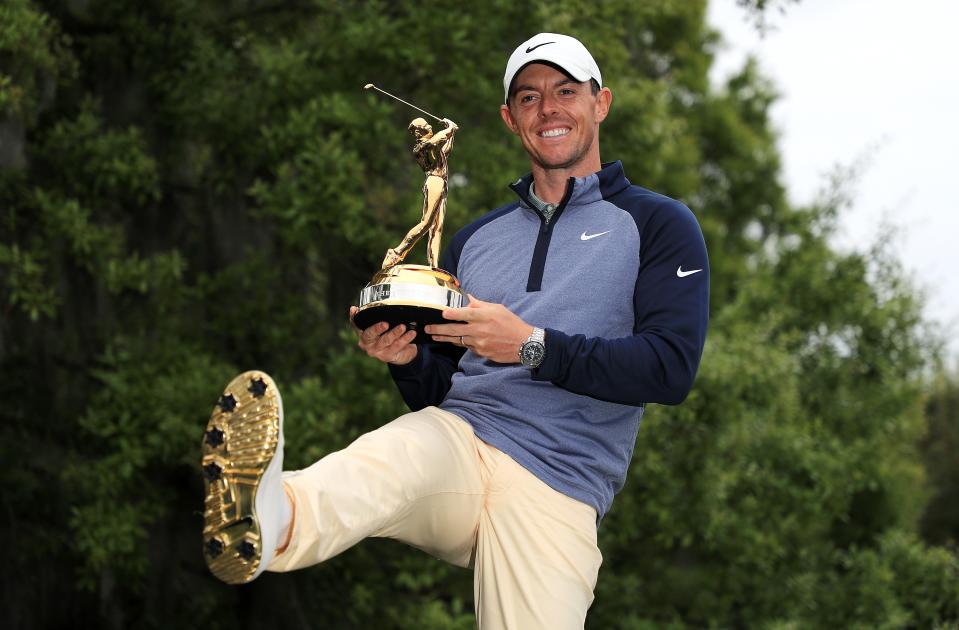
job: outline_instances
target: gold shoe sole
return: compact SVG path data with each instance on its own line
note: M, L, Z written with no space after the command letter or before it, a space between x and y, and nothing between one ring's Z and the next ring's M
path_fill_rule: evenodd
M204 478L205 502L203 540L204 555L210 571L222 581L232 584L242 584L251 580L259 567L263 555L260 523L256 513L255 500L260 483L277 449L280 433L280 399L273 380L264 372L248 371L234 378L227 386L213 411L203 439L202 467Z

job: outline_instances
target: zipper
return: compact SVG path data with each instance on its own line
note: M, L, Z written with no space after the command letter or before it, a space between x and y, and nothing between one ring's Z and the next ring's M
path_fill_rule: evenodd
M541 290L542 278L544 273L546 260L552 233L552 226L562 213L572 195L575 179L570 177L566 192L552 215L553 222L537 211L542 220L542 223L535 246L528 277L526 292L536 292Z

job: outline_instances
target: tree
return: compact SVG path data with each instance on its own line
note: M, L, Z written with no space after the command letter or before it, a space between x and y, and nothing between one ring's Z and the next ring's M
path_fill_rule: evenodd
M937 374L933 383L925 407L927 422L927 431L921 442L923 457L932 488L932 497L923 515L921 529L924 539L937 544L950 544L954 549L959 541L959 471L959 467L955 455L959 446L959 379L953 374L944 369Z

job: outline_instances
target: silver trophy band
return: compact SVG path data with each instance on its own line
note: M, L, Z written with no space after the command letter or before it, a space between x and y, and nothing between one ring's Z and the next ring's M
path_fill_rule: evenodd
M361 292L359 302L362 307L389 299L394 302L405 303L424 303L434 305L444 305L449 308L459 308L464 306L465 301L462 293L439 286L434 286L406 283L389 283L366 286Z

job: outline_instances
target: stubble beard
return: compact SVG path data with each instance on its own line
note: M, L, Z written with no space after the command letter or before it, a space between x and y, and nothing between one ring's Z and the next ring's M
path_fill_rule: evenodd
M595 139L592 135L581 147L577 147L567 160L560 162L549 162L537 151L528 151L534 164L544 170L568 170L582 162L589 153Z

